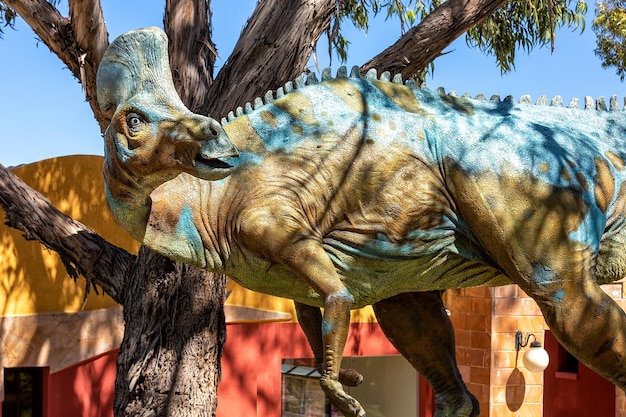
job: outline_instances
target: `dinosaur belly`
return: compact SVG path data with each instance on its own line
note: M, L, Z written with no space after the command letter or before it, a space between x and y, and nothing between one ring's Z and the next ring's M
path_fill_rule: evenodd
M496 269L479 260L476 255L460 254L462 245L456 246L454 236L426 244L393 244L382 236L371 246L351 247L336 241L326 240L325 248L344 280L344 284L355 298L359 306L368 305L404 292L417 292L468 287L480 285L501 285L509 283L509 279Z
M511 282L500 271L479 260L477 253L469 254L463 249L464 244L452 238L431 245L427 251L423 246L406 244L398 246L381 237L377 243L372 242L373 247L350 246L346 239L340 241L330 238L324 239L324 248L334 264L347 289L355 298L354 308L361 308L403 292L417 292L484 285L503 285ZM324 306L321 297L302 280L297 277L284 265L269 262L250 253L231 256L232 267L224 272L242 286L254 291L291 299L314 306Z

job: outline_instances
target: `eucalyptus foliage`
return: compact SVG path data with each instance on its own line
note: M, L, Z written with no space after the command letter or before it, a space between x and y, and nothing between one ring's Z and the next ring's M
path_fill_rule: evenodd
M585 26L584 16L587 11L587 3L581 0L513 0L506 3L503 7L467 32L466 38L468 45L479 48L484 53L494 56L498 65L504 74L514 68L514 63L516 51L521 50L528 53L536 46L544 47L550 44L554 50L555 34L555 28L567 27L574 30L584 30Z
M601 59L603 68L616 67L616 73L623 82L626 75L626 16L625 1L615 0L606 0L597 4L596 14L597 16L593 23L593 28L596 33L597 39L597 47L594 52Z
M407 29L419 22L441 4L443 0L433 0L425 2L421 0L394 0L390 1L372 0L337 0L337 6L335 16L329 32L329 49L334 48L342 62L346 62L349 42L341 33L341 24L345 21L349 21L358 29L367 32L369 25L370 12L374 16L384 12L386 15L386 19L398 20L401 28L401 32L405 33Z
M4 3L0 1L0 40L3 36L4 28L9 27L13 28L14 26L16 14L11 8L7 7Z

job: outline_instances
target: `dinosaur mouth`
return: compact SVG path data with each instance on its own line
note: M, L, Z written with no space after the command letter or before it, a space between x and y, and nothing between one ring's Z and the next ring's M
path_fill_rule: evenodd
M207 180L217 180L225 178L233 171L234 167L220 159L214 158L205 158L199 155L193 160L192 164L198 177Z
M211 181L219 180L224 178L231 174L235 167L222 160L238 156L237 150L228 152L217 150L213 150L213 152L206 152L198 148L198 144L193 142L179 142L175 147L173 158L178 169L183 171L198 178Z
M238 157L239 153L235 146L232 144L225 134L224 134L213 140L205 141L195 155L194 160L197 172L199 177L208 180L218 180L230 175L235 168L222 159Z
M219 159L215 158L208 159L198 155L194 161L194 166L198 167L203 165L212 169L226 169L233 168L233 166Z

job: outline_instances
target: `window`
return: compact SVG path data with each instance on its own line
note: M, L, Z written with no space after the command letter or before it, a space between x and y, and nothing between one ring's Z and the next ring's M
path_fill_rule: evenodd
M562 345L558 344L557 359L557 367L556 378L577 380L579 371L579 361L565 349Z
M354 396L366 410L368 417L406 417L418 415L418 374L404 358L398 355L371 357L345 357L342 364L346 368L354 368L364 376L364 381L359 387L344 387L349 395ZM320 375L315 368L314 359L284 359L282 365L282 417L335 417L341 415L329 403L319 385L319 379Z
M314 359L287 359L283 361L282 368L282 417L329 417L337 415L331 408L330 402L326 398L324 393L319 384L319 379L320 375L315 367Z
M2 404L2 417L42 417L43 413L43 368L4 368L4 381L5 393L4 400Z
M558 355L559 359L559 372L578 373L579 361L572 355L561 346L559 346L559 351Z

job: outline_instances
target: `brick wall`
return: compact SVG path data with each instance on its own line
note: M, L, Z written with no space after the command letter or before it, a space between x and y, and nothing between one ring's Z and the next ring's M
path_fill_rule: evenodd
M509 285L495 288L481 287L451 290L445 293L445 305L450 312L455 331L457 348L457 359L460 371L469 389L478 399L481 405L481 417L541 417L543 413L543 373L536 373L526 370L523 365L522 357L527 348L522 348L518 355L515 349L515 332L520 329L525 335L532 332L540 343L544 344L544 331L548 328L536 303L516 285ZM624 308L626 307L626 295L623 282L618 282L601 287ZM626 395L617 388L616 403L616 417L626 417Z
M616 388L616 417L626 417L626 397L625 393L621 390Z
M543 337L544 331L547 327L537 304L515 285L510 285L491 289L494 307L491 331L492 367L490 416L507 417L519 416L529 417L542 416L543 380L543 373L531 372L525 369L522 360L523 355L527 348L523 348L518 354L515 349L515 334L517 330L522 330L524 339L528 333L534 334L539 342L544 343Z
M546 327L537 305L515 285L493 288L481 287L453 290L446 292L446 306L450 312L455 331L457 347L457 358L460 371L469 389L478 399L481 405L481 417L528 417L541 416L542 410L543 380L542 374L532 373L524 369L521 358L515 350L515 333L518 329L536 334L539 341L543 343L543 332Z
M450 312L455 331L457 346L457 358L460 371L469 389L478 399L481 405L481 417L540 417L542 413L543 374L530 372L523 368L522 358L523 352L518 357L515 348L515 334L518 329L536 334L539 341L543 343L543 333L546 326L537 305L515 285L493 288L481 287L453 290L446 292L446 306Z

